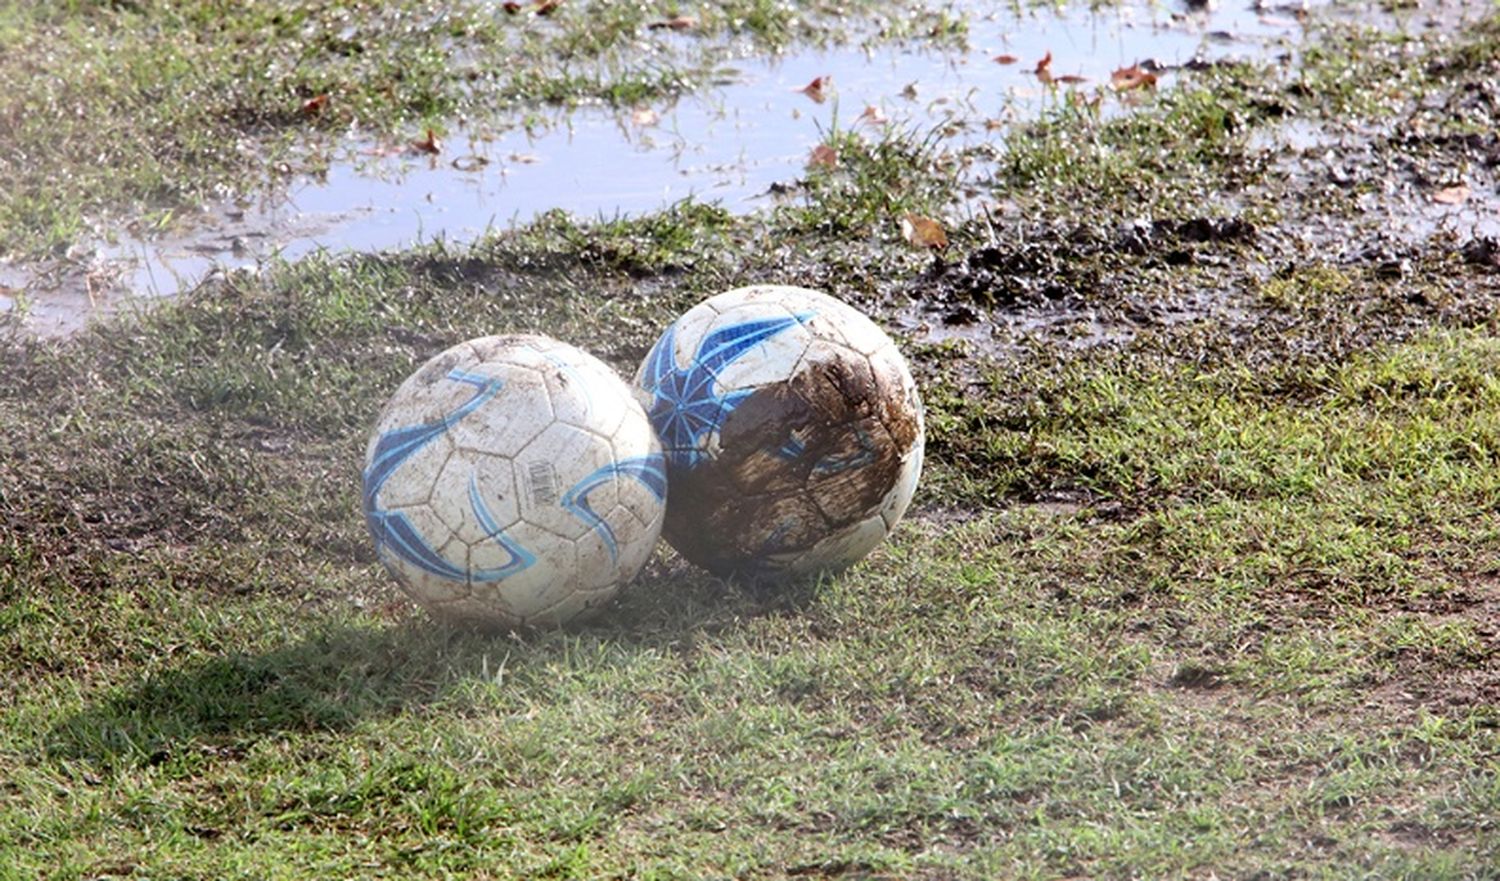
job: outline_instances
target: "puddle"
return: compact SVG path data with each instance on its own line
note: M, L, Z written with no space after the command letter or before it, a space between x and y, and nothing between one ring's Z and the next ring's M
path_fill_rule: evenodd
M281 191L239 204L211 206L186 229L147 239L124 237L50 273L0 266L0 314L16 311L28 333L55 337L79 330L91 316L189 289L213 270L255 266L270 258L294 260L318 249L372 251L436 239L460 244L558 208L585 219L651 211L691 196L745 213L769 204L771 187L800 178L811 149L832 126L854 126L866 107L876 107L891 125L923 132L955 121L954 140L996 138L981 122L1032 117L1056 95L1041 87L1032 71L1049 51L1053 77L1083 77L1078 89L1107 85L1112 70L1150 60L1168 70L1196 59L1270 57L1293 48L1303 33L1295 8L1193 5L1174 8L1145 2L1024 14L983 12L989 5L967 0L956 8L970 11L967 48L942 50L896 46L867 51L854 48L800 51L774 60L748 59L723 72L726 85L668 104L621 112L586 108L555 116L539 130L453 132L436 156L420 155L408 145L355 144L317 177L303 177ZM801 90L817 77L832 77L823 102L816 102ZM993 61L998 54L1017 58L1011 65Z

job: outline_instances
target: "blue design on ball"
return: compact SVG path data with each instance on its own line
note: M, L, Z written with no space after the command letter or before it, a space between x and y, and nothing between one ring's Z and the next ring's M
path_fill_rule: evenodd
M391 430L379 436L369 466L363 474L363 508L368 528L375 541L377 552L387 552L408 564L430 574L453 581L496 581L531 565L535 558L500 534L471 477L469 495L476 517L487 533L511 554L512 558L504 567L472 572L449 561L430 545L404 512L385 510L377 502L380 490L402 464L446 432L452 426L498 394L504 383L500 379L455 369L445 375L448 379L473 385L479 389L473 397L439 420Z
M618 558L617 542L611 526L589 506L588 495L601 486L619 477L633 478L646 487L658 501L665 502L667 487L664 456L659 454L631 458L602 467L584 478L564 495L560 503L601 536L613 562Z
M485 537L494 540L511 556L503 566L469 571L468 578L475 582L492 582L497 581L530 567L535 561L535 556L503 534L503 528L496 520L481 496L475 478L471 475L469 483L469 500L477 520L486 533Z
M754 391L747 388L720 394L715 391L718 370L732 363L754 347L811 318L811 313L794 316L753 320L717 329L704 337L686 368L678 368L675 359L676 324L670 326L648 356L643 378L644 389L654 397L648 414L673 466L694 467L705 457L700 446L703 439L717 430L725 417Z

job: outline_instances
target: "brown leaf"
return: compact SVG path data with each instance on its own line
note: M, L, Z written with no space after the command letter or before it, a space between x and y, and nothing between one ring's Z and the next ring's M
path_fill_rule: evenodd
M1134 65L1117 69L1111 74L1111 83L1114 89L1121 91L1144 88L1146 89L1155 88L1157 81L1156 75Z
M837 167L839 158L837 150L825 144L820 144L813 148L807 162L807 168L820 168L831 169Z
M698 21L695 17L687 15L679 15L672 18L654 21L647 24L647 28L652 30L667 29L678 31L689 30L697 27Z
M548 16L560 6L562 0L537 0L534 11L537 16Z
M1465 203L1471 194L1471 188L1465 184L1459 184L1443 188L1434 192L1431 197L1433 202L1448 205L1459 205Z
M1053 79L1050 68L1054 57L1049 49L1044 57L1038 61L1033 71L1040 81L1044 83L1050 84Z
M1053 82L1069 85L1078 85L1088 82L1088 78L1080 75L1074 75L1071 74L1054 77Z
M948 245L948 239L944 230L938 222L928 217L909 212L901 218L901 229L904 239L911 244L936 250L944 250Z
M1011 54L1001 54L993 57L992 61L1004 65L1009 65L1017 63L1020 59L1016 56Z
M632 111L631 118L632 123L639 127L646 127L656 125L659 120L659 116L656 111L648 107L638 107Z
M857 122L873 125L879 125L887 123L889 120L881 108L875 105L867 105L857 119Z
M442 147L441 142L436 136L432 128L426 129L424 139L412 141L410 145L413 150L431 155L436 155L442 152Z
M827 91L832 85L832 75L823 75L815 78L805 86L795 90L800 92L816 103L824 103L827 98Z
M320 94L304 102L301 106L301 113L305 116L315 116L321 113L327 106L329 102L329 96L326 94Z
M502 9L508 14L514 15L519 13L523 8L522 4L513 0L507 0L502 5Z

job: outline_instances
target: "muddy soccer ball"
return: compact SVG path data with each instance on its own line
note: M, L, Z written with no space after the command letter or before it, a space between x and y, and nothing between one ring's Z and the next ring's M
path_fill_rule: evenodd
M407 593L436 618L491 627L558 625L604 602L637 574L651 553L663 524L666 484L663 456L647 418L626 384L608 366L576 348L542 336L489 336L462 343L430 359L399 387L379 417L369 442L363 478L363 508L379 557Z
M755 576L798 575L851 565L880 543L907 509L918 480L923 452L923 416L916 386L894 342L861 312L825 294L795 286L757 285L728 291L698 304L667 328L640 366L635 382L665 451L671 496L663 535L685 558L714 572Z

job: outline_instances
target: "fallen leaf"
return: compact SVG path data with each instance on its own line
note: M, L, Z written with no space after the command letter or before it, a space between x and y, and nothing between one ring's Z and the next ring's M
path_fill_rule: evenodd
M656 111L648 107L638 107L632 111L631 118L632 123L639 127L649 127L657 124L659 120L659 116Z
M939 250L945 249L948 245L948 239L944 230L938 222L928 217L908 212L901 219L900 225L903 237L906 241L916 246Z
M528 153L511 153L508 157L510 161L520 164L533 164L538 162L539 158L537 155Z
M805 86L794 90L800 92L816 103L823 104L827 97L826 90L832 86L832 78L829 74L815 78Z
M507 0L502 5L502 9L508 14L514 15L519 13L523 8L522 4L513 0Z
M908 100L916 100L919 95L915 81L905 85L899 95Z
M887 123L889 120L881 108L875 105L867 105L857 119L858 122L873 125L879 125Z
M807 164L807 168L821 168L832 169L838 165L838 151L824 143L812 148Z
M1004 65L1009 65L1017 63L1019 59L1017 56L1009 54L1002 54L992 57L994 62Z
M647 28L652 30L667 29L679 31L691 29L697 27L698 23L696 17L685 15L679 15L669 19L654 21L647 24Z
M322 112L327 106L329 102L329 96L326 94L320 94L302 103L301 108L302 114L306 116L315 116Z
M441 142L436 136L432 128L427 128L424 139L412 141L410 145L413 150L431 155L436 155L442 152L442 147Z
M1053 82L1070 85L1076 85L1088 82L1088 78L1080 75L1073 75L1064 75L1053 78Z
M548 16L560 6L562 0L538 0L534 10L535 15L540 16Z
M1459 205L1464 203L1471 194L1471 190L1465 183L1439 189L1431 195L1432 202L1448 205Z
M1124 91L1142 88L1155 88L1157 81L1156 75L1142 69L1138 66L1134 65L1117 69L1111 74L1111 85L1118 91Z
M1050 69L1053 59L1053 55L1049 49L1044 57L1037 63L1033 71L1040 81L1050 84L1053 79Z
M994 131L1006 126L1006 121L998 118L990 118L985 120L984 124L986 131Z

